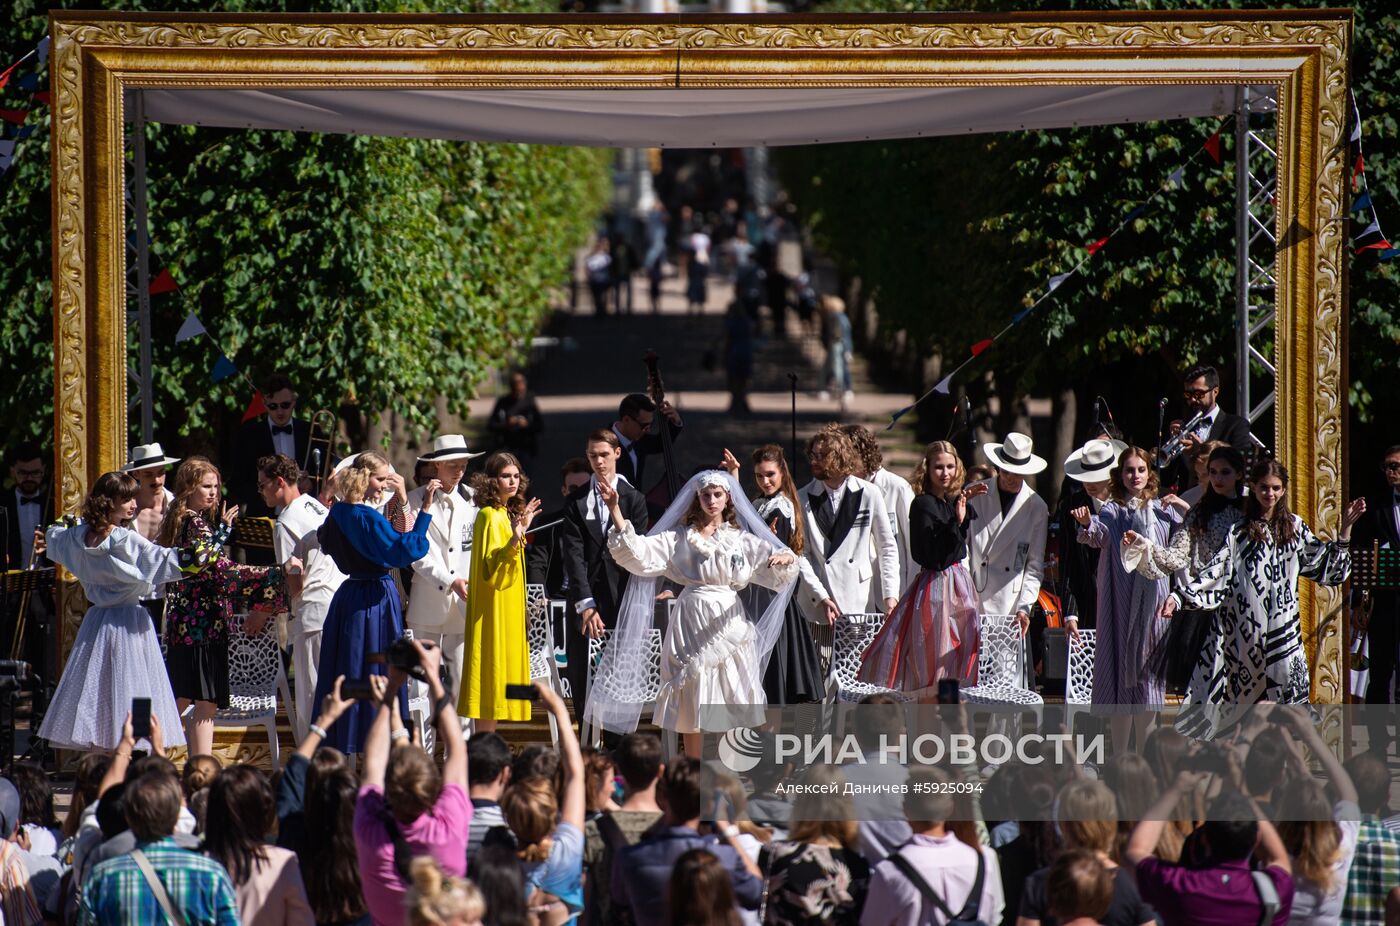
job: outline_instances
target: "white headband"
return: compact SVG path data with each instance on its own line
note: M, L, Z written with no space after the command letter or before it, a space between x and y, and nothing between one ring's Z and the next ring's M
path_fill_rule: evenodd
M697 495L705 488L711 486L719 486L723 488L728 492L730 488L729 480L723 472L715 470L703 473L700 475L698 483L696 487Z

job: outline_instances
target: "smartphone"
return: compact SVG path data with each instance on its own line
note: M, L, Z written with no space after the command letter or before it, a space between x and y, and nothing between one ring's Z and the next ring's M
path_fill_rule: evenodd
M360 679L346 679L341 684L341 698L348 700L372 700L375 696L368 677Z
M149 738L151 731L151 712L152 702L150 698L138 698L132 700L131 710L133 737L136 739Z
M938 703L945 705L958 704L960 700L959 680L955 678L950 679L939 679L937 693Z
M528 685L510 684L506 684L504 693L505 698L509 700L534 701L538 700L538 692L536 686L532 684Z

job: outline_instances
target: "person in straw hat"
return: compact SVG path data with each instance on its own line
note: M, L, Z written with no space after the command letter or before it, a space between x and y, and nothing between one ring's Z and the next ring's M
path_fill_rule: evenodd
M462 482L469 460L482 455L469 450L463 434L444 434L434 439L430 449L417 458L436 467L435 478L408 493L408 510L415 517L425 509L425 498L433 498L425 510L434 517L427 534L428 554L412 564L413 573L405 624L420 639L427 639L441 646L445 663L451 667L453 703L460 699L466 622L466 603L471 572L473 528L479 511L472 489ZM437 488L434 495L427 495L434 482Z
M1015 615L1024 634L1029 628L1031 610L1038 598L1042 580L1049 507L1027 484L1024 477L1042 472L1048 463L1034 453L1031 437L1012 431L1002 443L985 443L984 453L997 472L994 479L986 481L988 491L969 499L970 518L974 521L968 542L968 569L979 599L981 615Z

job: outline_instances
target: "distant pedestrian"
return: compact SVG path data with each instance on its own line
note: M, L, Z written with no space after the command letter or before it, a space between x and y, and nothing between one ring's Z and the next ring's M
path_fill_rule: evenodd
M827 388L822 390L821 397L827 400L830 396L829 390L834 390L840 395L843 411L854 398L850 370L853 348L853 338L851 325L844 301L835 296L828 295L821 298L823 313L823 340L827 353L826 366Z
M687 298L690 312L694 314L702 314L707 300L707 277L709 273L711 260L711 239L707 230L703 229L691 234L689 244L690 257L688 268Z
M522 371L514 371L510 377L510 392L498 398L488 421L488 427L497 438L497 449L506 450L516 456L524 467L528 470L538 450L538 436L543 427L543 420L535 397L529 392L527 378Z
M609 244L607 236L599 236L585 261L587 279L596 315L607 315L607 304L612 282L612 258L609 252Z
M747 397L749 385L753 370L753 321L745 305L737 299L730 303L725 320L725 358L727 381L731 397L728 413L735 415L747 415L751 412Z

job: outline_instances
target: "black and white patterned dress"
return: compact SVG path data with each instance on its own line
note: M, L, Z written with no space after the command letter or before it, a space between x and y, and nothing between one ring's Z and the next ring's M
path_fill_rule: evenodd
M1177 728L1189 736L1208 740L1238 720L1246 708L1265 699L1279 703L1307 703L1311 682L1301 632L1298 592L1300 575L1326 587L1340 585L1350 574L1350 555L1346 545L1320 540L1296 514L1293 518L1293 539L1286 544L1252 540L1245 521L1236 526L1207 566L1177 590L1187 607L1218 611L1206 639L1205 650L1192 675Z

